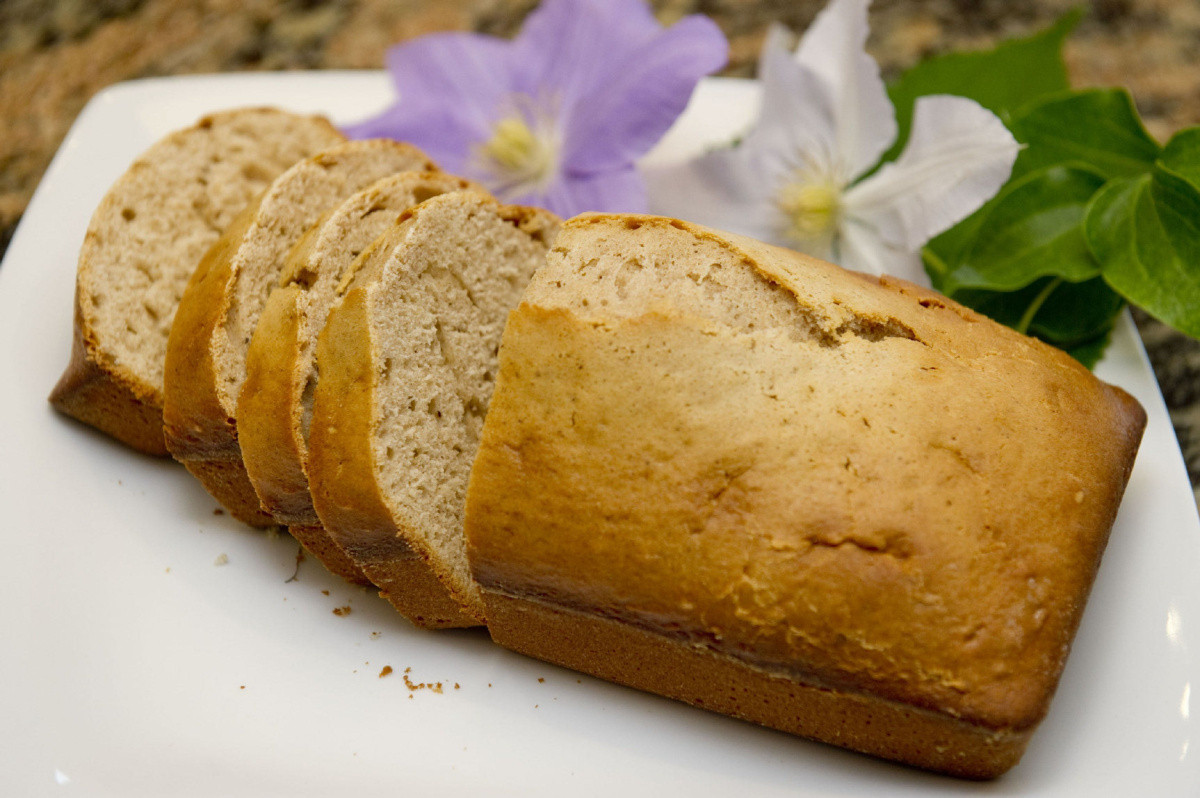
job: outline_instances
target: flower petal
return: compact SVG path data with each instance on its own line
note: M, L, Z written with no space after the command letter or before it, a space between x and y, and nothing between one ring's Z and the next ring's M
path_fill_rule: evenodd
M600 85L623 66L623 62L661 30L645 0L545 0L527 17L514 43L516 74L513 90L536 98L547 86L575 96L583 95L593 86Z
M930 96L917 99L911 137L900 157L846 192L843 199L847 215L871 225L886 243L914 253L930 239L975 211L998 191L1006 181L1021 146L993 113L970 99L948 96Z
M624 169L591 175L565 177L547 189L545 193L525 200L540 205L565 218L589 211L624 213L646 213L646 189L641 175L633 167Z
M683 164L645 170L648 202L651 213L683 219L715 228L748 236L767 242L787 245L783 237L787 222L774 202L771 181L772 170L757 153L744 146L713 152Z
M844 268L875 275L888 274L923 286L930 287L919 253L890 245L878 237L878 232L868 225L855 220L849 220L839 231L838 251L835 256L830 258Z
M342 132L351 139L389 138L410 143L419 148L442 169L466 177L476 177L469 173L471 147L478 141L478 135L468 122L454 115L453 110L445 108L427 108L419 113L412 112L407 104L398 103L374 118L342 128Z
M620 63L621 69L595 85L587 94L573 96L565 91L562 99L565 120L563 158L570 169L583 172L599 171L631 163L653 147L684 109L699 79L724 66L729 46L719 28L707 17L689 16L666 31L659 31ZM601 57L611 60L612 56L601 53Z
M513 47L509 42L493 37L468 33L446 33L428 35L392 48L387 53L386 64L400 99L414 111L442 107L459 108L462 118L469 121L481 132L490 128L494 111L499 101L513 90L511 74L512 70Z
M802 38L795 55L796 61L816 74L825 84L832 98L839 154L850 177L857 176L873 165L897 137L897 128L894 111L876 61L864 50L869 31L867 11L871 0L832 0L817 16Z
M808 173L828 176L838 183L848 182L855 174L839 174L838 134L832 96L826 83L814 72L796 61L788 50L786 29L772 24L765 39L759 67L763 90L759 119L740 146L749 151L756 151L760 160L777 164L777 172L771 176L772 194L801 167Z
M505 97L511 93L511 44L502 40L474 34L450 33L431 35L390 48L387 55L387 65L399 96L398 103L376 117L345 127L344 132L352 138L388 137L409 142L421 148L443 168L452 171L462 171L470 154L471 145L486 140L490 135L497 111Z

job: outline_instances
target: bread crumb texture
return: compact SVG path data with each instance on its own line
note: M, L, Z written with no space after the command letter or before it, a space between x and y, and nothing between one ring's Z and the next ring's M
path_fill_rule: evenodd
M432 197L409 211L356 261L343 301L332 312L318 344L319 379L314 397L309 470L314 506L331 534L402 613L420 626L479 625L483 619L482 601L468 568L462 531L466 487L497 370L497 353L506 320L534 272L544 261L559 220L544 211L501 205L487 195L466 191Z
M269 295L253 334L246 364L247 376L238 400L237 421L240 442L247 471L264 507L280 522L292 525L319 525L311 500L305 471L314 392L318 376L315 361L317 338L357 259L382 234L395 224L402 213L435 195L470 188L470 182L439 172L402 171L385 177L328 210L288 253L277 286Z
M495 378L497 352L507 315L515 307L531 275L546 257L545 244L504 220L495 201L461 195L430 200L396 235L403 242L391 252L386 278L372 284L372 339L383 358L379 361L375 450L377 478L404 528L420 530L411 542L430 550L456 592L477 605L476 590L468 572L462 530L466 485Z
M207 116L193 127L171 134L142 155L109 191L92 218L80 257L79 298L86 326L97 338L104 357L142 380L161 396L166 342L173 318L193 268L237 214L282 171L303 157L343 139L324 119L301 117L268 109L244 109Z
M1057 683L1140 439L1145 414L1129 396L1100 382L1064 354L1012 332L932 292L899 281L869 278L784 250L672 220L589 214L566 223L546 264L509 320L500 355L500 370L468 496L466 525L472 569L485 590L621 622L822 690L866 695L996 731L1027 730L1040 720ZM530 643L551 656L556 643Z

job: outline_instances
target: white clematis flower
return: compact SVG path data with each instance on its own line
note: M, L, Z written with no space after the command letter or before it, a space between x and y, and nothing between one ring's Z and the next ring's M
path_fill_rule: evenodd
M895 139L899 128L876 62L866 52L868 0L832 0L804 35L794 54L788 51L786 30L775 28L768 34L760 64L763 95L759 121L740 143L676 166L646 172L652 212L681 218L804 251L854 270L898 276L928 286L918 253L930 238L968 216L994 195L1008 179L1020 146L1000 120L973 100L950 96L927 96L917 101L909 140L900 157L864 178Z

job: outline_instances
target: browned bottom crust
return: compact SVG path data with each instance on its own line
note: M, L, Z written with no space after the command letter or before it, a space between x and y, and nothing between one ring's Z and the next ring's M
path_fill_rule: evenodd
M451 597L445 586L437 579L428 563L409 549L407 556L392 556L363 565L371 579L380 588L380 595L387 599L397 611L415 625L425 629L464 628L482 625L479 620L465 613L461 605Z
M48 398L51 404L61 412L95 428L134 449L155 456L168 456L163 427L161 399L140 394L95 361L83 340L77 319L71 361Z
M303 545L306 551L315 557L332 573L354 584L371 587L372 582L362 571L333 541L322 525L293 525L288 527L290 534Z
M955 719L872 696L812 686L754 668L731 657L612 620L484 589L489 631L495 642L511 650L605 679L797 735L933 771L974 779L995 778L1013 766L1021 757L1033 730L1009 731L987 729Z
M262 528L277 525L272 516L263 510L240 460L210 460L190 459L183 461L184 465L204 486L236 519L252 526Z

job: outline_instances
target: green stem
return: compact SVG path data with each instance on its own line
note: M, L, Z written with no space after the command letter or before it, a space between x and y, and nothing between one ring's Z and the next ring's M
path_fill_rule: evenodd
M1063 278L1057 277L1050 281L1033 300L1017 324L1014 329L1023 334L1028 334L1028 330L1035 317L1049 297L1063 282Z

